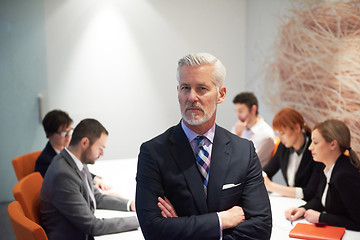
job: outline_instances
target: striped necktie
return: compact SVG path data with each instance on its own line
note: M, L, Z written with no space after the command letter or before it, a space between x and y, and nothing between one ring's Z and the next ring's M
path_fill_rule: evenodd
M210 164L210 160L208 151L204 148L206 137L202 136L201 136L196 137L196 138L199 149L199 151L196 157L196 160L199 171L200 171L203 182L205 194L205 197L207 194L207 188L209 177Z

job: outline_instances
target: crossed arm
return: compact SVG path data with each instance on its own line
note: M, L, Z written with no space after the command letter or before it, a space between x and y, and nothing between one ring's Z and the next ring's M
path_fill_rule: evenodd
M245 215L242 208L238 206L234 206L228 210L219 212L218 215L221 220L222 226L222 230L235 227L236 226L241 223L245 220ZM179 217L178 216L173 206L167 198L164 199L160 197L158 197L158 207L159 207L161 211L161 215L165 218L175 217Z
M222 229L223 239L253 238L260 239L269 239L271 231L271 215L268 197L261 174L259 161L253 149L254 159L248 166L248 171L244 180L242 190L238 194L237 206L233 206L223 211L200 214L196 214L197 210L192 202L192 197L190 193L183 191L181 197L184 198L180 201L176 195L186 187L181 184L183 183L173 179L175 176L181 178L182 174L177 175L179 170L169 160L160 162L155 160L164 158L157 153L151 151L146 145L142 145L139 156L137 176L136 201L137 214L144 236L148 239L219 239ZM165 192L164 186L172 188L176 185L177 191L171 191ZM163 168L159 168L159 164L167 164L166 172L169 174L164 175ZM183 209L175 209L178 204L183 205ZM172 202L168 201L165 196L169 198ZM186 207L192 210L187 211ZM220 226L219 218L222 226Z

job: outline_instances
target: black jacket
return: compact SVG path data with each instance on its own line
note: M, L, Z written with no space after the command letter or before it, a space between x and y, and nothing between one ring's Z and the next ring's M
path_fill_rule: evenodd
M322 174L316 196L307 203L303 208L312 209L321 212L319 222L323 222L333 226L338 226L353 230L360 231L360 173L358 169L350 163L348 156L341 155L336 162L333 169L325 202L325 207L321 204L321 200L326 184L326 178L324 174Z
M323 169L324 165L313 160L312 155L308 148L311 143L310 135L308 135L309 139L304 152L299 166L295 176L295 187L301 187L303 190L304 196L303 200L307 201L311 199L315 196L318 186L320 178L321 173L321 169ZM287 176L287 171L289 159L291 148L287 148L280 142L277 150L274 156L270 160L269 162L263 169L266 173L270 179L281 169L283 175L287 185L289 186Z

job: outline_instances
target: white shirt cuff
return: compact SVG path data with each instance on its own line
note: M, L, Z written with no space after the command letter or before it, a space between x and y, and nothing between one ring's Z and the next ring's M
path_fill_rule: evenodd
M295 188L296 192L296 198L299 199L303 199L304 198L303 189L299 187L297 187Z
M131 211L131 204L132 200L128 200L127 205L127 210L130 211Z
M220 233L220 238L218 239L222 240L222 236L223 238L222 233L222 226L221 217L220 219L219 215L217 211L218 221L219 219Z

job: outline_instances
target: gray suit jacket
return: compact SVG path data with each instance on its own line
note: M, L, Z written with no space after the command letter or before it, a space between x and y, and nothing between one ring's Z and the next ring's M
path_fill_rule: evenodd
M40 195L41 204L40 211L41 223L47 235L49 240L62 239L93 239L93 236L115 233L131 230L138 228L138 222L135 216L123 218L117 218L99 219L94 216L94 207L88 192L87 187L81 177L81 173L73 160L65 149L53 159L48 169L44 179ZM95 196L97 208L102 209L120 210L127 211L127 200L122 199L112 196L104 195L90 184ZM89 183L93 182L92 181L86 165L85 166Z

